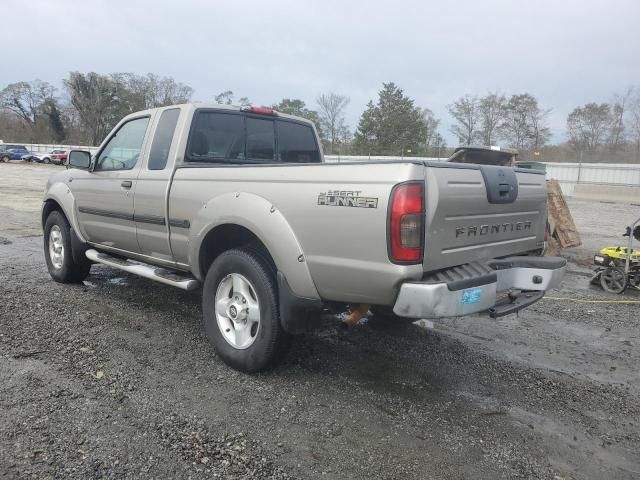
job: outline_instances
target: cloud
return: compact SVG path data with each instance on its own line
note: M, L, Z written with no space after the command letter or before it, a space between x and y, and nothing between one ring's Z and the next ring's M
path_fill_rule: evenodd
M8 27L0 32L3 63L12 67L0 70L0 85L38 78L57 84L72 70L84 71L154 73L172 76L196 89L194 98L208 102L218 92L229 89L260 104L271 104L284 97L301 98L313 106L319 93L333 91L351 96L347 120L354 127L367 101L375 98L382 82L395 81L422 106L431 108L441 119L445 131L451 122L444 107L455 98L466 93L484 94L492 89L508 93L532 92L545 108L553 108L551 119L556 141L562 139L566 114L575 106L590 101L604 101L630 84L640 84L640 63L636 60L640 43L640 3L635 0L605 1L555 1L519 2L494 0L437 2L427 1L371 1L367 2L323 1L241 1L233 2L185 0L178 2L137 0L51 1L4 0L4 9L12 19L19 19L20 32Z

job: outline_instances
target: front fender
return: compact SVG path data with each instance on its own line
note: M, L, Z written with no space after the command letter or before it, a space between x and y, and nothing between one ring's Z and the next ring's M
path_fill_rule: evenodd
M203 279L207 272L201 272L198 259L203 240L210 231L220 225L233 224L246 228L259 238L268 250L277 268L286 278L294 294L310 299L319 299L319 295L311 277L302 249L293 230L283 215L273 204L262 197L249 193L229 193L213 198L198 211L191 224L190 235L189 262L192 266L194 275Z
M56 182L48 186L44 196L42 209L44 209L47 201L55 201L61 208L71 226L77 235L80 241L85 242L85 240L82 236L78 221L76 214L75 203L75 199L69 187L64 182ZM42 226L44 227L45 218L42 218Z

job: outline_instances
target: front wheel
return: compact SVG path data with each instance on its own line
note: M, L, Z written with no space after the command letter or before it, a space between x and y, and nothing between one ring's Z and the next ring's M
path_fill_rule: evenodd
M208 338L223 361L235 369L249 373L261 371L273 366L283 355L290 341L290 337L282 328L279 315L276 277L275 272L269 261L261 254L253 250L233 249L221 254L210 267L206 277L203 289L203 317L205 331Z
M61 212L56 210L49 214L45 223L44 234L44 250L45 258L50 276L56 281L62 283L78 283L84 280L88 276L91 266L89 259L83 259L79 262L75 260L72 253L71 234L71 228L66 218Z
M618 294L623 293L627 286L627 276L624 270L618 267L609 267L601 273L600 279L602 288L606 291L611 293Z

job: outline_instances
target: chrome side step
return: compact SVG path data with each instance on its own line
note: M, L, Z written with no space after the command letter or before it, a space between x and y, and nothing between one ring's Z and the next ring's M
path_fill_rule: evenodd
M189 291L199 288L200 282L188 274L184 274L181 272L175 272L167 269L125 259L115 257L103 252L99 252L94 249L88 249L85 253L88 259L94 262L103 264L146 278L168 285Z

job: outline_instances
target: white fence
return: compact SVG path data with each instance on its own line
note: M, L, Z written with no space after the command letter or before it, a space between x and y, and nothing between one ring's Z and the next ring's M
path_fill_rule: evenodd
M412 157L390 156L366 156L344 155L325 155L324 157L326 162L332 163L353 162L384 161L401 161L405 160L418 161L445 161L447 158L427 157Z
M563 193L567 196L572 196L576 185L580 184L593 185L602 185L632 187L640 187L640 164L614 164L592 163L546 163L547 177L555 179L560 183Z
M546 162L547 178L558 180L565 196L573 196L575 185L602 185L632 187L640 187L640 164L579 163L568 163ZM409 157L402 158L398 156L336 156L326 155L325 159L329 162L378 161L424 160L429 161L445 161L445 158Z
M18 142L3 142L6 144L11 144L24 146L28 150L33 153L38 154L43 154L55 149L62 149L67 150L74 149L90 151L91 153L95 153L97 151L97 147L87 146L70 145L50 144L33 144Z
M580 184L593 185L603 185L640 187L640 164L577 163L564 163L546 162L547 177L558 180L565 195L572 196L576 185ZM430 161L443 161L447 158L425 157L376 156L353 156L325 155L325 161L334 163L361 161L398 161L407 160ZM45 153L53 149L81 149L95 153L98 147L43 144L21 144L34 153Z

